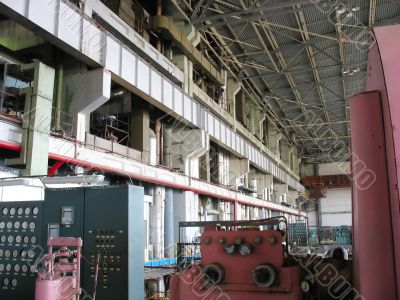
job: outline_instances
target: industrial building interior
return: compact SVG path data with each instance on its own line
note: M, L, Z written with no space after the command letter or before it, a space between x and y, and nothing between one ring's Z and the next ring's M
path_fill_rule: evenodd
M137 300L141 299L202 300L262 300L391 300L400 299L400 193L398 188L400 139L395 127L400 126L400 0L5 0L0 0L0 300Z

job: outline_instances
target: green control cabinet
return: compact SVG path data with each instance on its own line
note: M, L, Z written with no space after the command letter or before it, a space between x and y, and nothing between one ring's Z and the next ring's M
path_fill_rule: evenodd
M102 187L58 189L46 189L44 201L10 202L0 203L0 300L34 300L36 274L34 266L43 253L47 253L47 238L52 237L83 237L83 254L81 279L82 293L81 299L91 299L94 283L94 263L98 254L100 258L100 264L96 296L96 300L144 300L144 192L142 187L130 186L106 186Z

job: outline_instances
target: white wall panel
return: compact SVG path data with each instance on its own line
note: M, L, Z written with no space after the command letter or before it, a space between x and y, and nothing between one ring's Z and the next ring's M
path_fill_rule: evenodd
M132 82L135 86L136 84L136 67L137 61L136 56L133 55L128 49L124 47L122 50L122 60L121 73L121 77L125 80L129 82Z
M156 72L152 71L151 74L151 95L152 97L160 102L162 101L162 79L161 75Z
M120 66L121 60L120 62L121 56L119 55L121 52L121 45L113 38L109 36L107 37L106 58L106 68L115 73L116 74L120 74Z
M137 87L144 92L148 94L150 94L150 66L142 60L138 58L137 69Z
M174 89L174 110L178 115L183 116L183 94L181 90L176 87Z
M164 80L163 85L163 104L168 107L168 108L173 109L173 87L170 81L166 80Z

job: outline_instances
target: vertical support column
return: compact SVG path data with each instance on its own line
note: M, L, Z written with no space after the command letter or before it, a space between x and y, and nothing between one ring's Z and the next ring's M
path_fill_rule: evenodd
M165 198L164 221L164 256L167 258L171 258L175 257L176 250L175 247L176 244L174 234L174 203L173 190L169 188L165 188Z
M150 120L149 113L147 109L144 105L135 103L136 104L131 106L135 108L131 110L130 123L130 140L129 145L133 148L141 152L142 152L142 163L148 163L150 159Z
M226 96L230 114L235 117L236 117L235 111L236 112L235 106L236 100L236 95L239 93L240 89L240 85L236 79L232 77L228 77L227 81Z
M288 166L290 166L291 160L292 149L289 143L286 143L288 142L282 140L281 143L280 156L282 161Z
M274 184L274 188L276 197L276 203L280 204L282 202L287 202L288 186L287 184Z
M272 152L279 157L280 157L280 149L279 144L282 137L282 134L274 127L270 126L268 129L269 147Z
M24 91L26 95L25 100L24 116L22 128L22 136L20 157L16 159L6 160L7 165L13 167L21 168L21 176L34 176L47 175L48 167L49 136L50 132L54 86L55 74L55 70L39 62L22 66L22 71L34 70L34 76L33 87L28 88Z

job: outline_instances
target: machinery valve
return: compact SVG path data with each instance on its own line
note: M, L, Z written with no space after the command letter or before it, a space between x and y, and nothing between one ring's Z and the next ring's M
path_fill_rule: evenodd
M263 264L258 266L257 266L253 272L253 279L257 286L266 288L269 287L273 286L276 282L278 276L276 268L273 265L269 264Z

